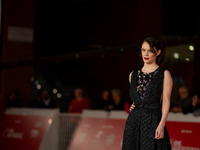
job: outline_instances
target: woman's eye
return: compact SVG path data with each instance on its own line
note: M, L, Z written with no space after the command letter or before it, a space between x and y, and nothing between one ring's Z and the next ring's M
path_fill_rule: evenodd
M142 49L142 52L145 52L145 49Z
M155 53L155 51L153 50L149 50L150 53Z
M153 53L153 50L149 50L149 52Z

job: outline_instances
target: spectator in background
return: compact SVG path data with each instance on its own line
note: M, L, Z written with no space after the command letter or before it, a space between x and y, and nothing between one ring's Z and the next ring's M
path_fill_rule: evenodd
M7 107L11 108L16 107L22 107L22 103L21 94L19 90L14 90L9 94Z
M30 107L33 108L41 108L42 102L42 91L38 91L36 94L36 96L32 101Z
M113 104L109 107L111 111L112 110L124 110L124 102L121 97L121 91L118 89L114 89L111 91L113 102Z
M194 114L193 112L194 116L200 116L200 96L197 94L195 94L192 99L192 104L194 112Z
M174 112L184 112L182 113L186 114L193 111L192 102L192 98L189 94L188 88L184 86L183 86L179 88L179 98L174 101L173 106L174 104L173 111Z
M100 102L98 108L101 109L105 110L109 110L110 105L112 104L112 100L110 98L110 94L109 90L103 90L101 94Z
M81 88L76 88L78 89L75 89L74 93L75 97L70 103L68 110L68 112L76 113L80 113L85 109L90 109L90 105L88 99L84 97L83 96L83 92Z
M48 91L47 90L43 90L42 93L42 100L40 106L39 104L40 108L56 108L57 106L57 102L53 99L51 98Z
M200 109L200 99L198 95L196 94L195 94L192 99L192 105L194 109L194 111L198 109Z

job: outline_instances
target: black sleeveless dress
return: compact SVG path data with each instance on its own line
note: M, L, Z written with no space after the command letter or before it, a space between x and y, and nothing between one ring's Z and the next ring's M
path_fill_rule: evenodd
M162 114L161 109L161 97L163 89L164 70L162 67L158 67L154 72L148 73L144 73L140 70L135 71L132 73L130 87L129 92L132 102L135 102L135 108L130 112L125 125L123 140L122 146L122 150L171 150L171 147L168 133L166 127L164 129L164 139L155 139L155 131L161 119Z

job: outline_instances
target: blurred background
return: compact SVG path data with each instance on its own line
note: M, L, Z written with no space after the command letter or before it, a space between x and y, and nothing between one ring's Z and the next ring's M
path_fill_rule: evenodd
M17 0L15 1L7 0L1 2L1 103L1 115L5 109L7 103L9 93L14 90L18 90L22 99L22 107L29 107L33 98L39 90L47 89L50 93L58 101L64 101L65 108L61 111L66 111L75 88L81 87L90 100L93 108L95 108L102 89L106 89L119 88L122 92L124 99L129 99L128 89L129 87L128 76L131 71L143 67L138 54L142 41L146 36L152 36L162 40L166 52L166 56L164 65L171 73L176 83L187 85L191 93L199 90L199 58L200 54L199 49L200 20L196 1L184 2L176 2L171 0L155 1L145 1L139 0L135 1L105 0L97 0L93 1L85 0L67 1L61 0L57 1L47 0L42 1L33 0L29 1Z
M199 67L200 63L200 23L198 5L198 1L190 0L190 1L156 0L153 1L145 0L59 0L55 1L51 0L0 0L0 59L1 63L0 74L0 117L1 121L6 108L20 107L21 108L58 108L60 113L75 112L72 108L72 101L78 97L84 97L88 104L85 108L97 110L102 108L102 92L105 90L110 93L110 99L115 99L115 93L119 94L122 100L130 105L128 76L130 72L142 68L142 63L139 54L141 44L144 38L151 36L160 39L166 52L165 60L162 66L170 71L173 78L174 84L172 95L172 107L175 106L173 102L180 96L180 87L185 87L191 97L200 93L200 71ZM110 106L105 110L113 110L116 106ZM42 99L48 99L48 102L40 103ZM83 108L78 108L77 112L81 112ZM53 101L49 107L50 99Z

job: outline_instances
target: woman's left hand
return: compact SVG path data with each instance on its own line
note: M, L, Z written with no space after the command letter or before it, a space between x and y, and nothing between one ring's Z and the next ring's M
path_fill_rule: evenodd
M155 139L162 139L164 136L164 127L160 125L159 124L155 132Z

